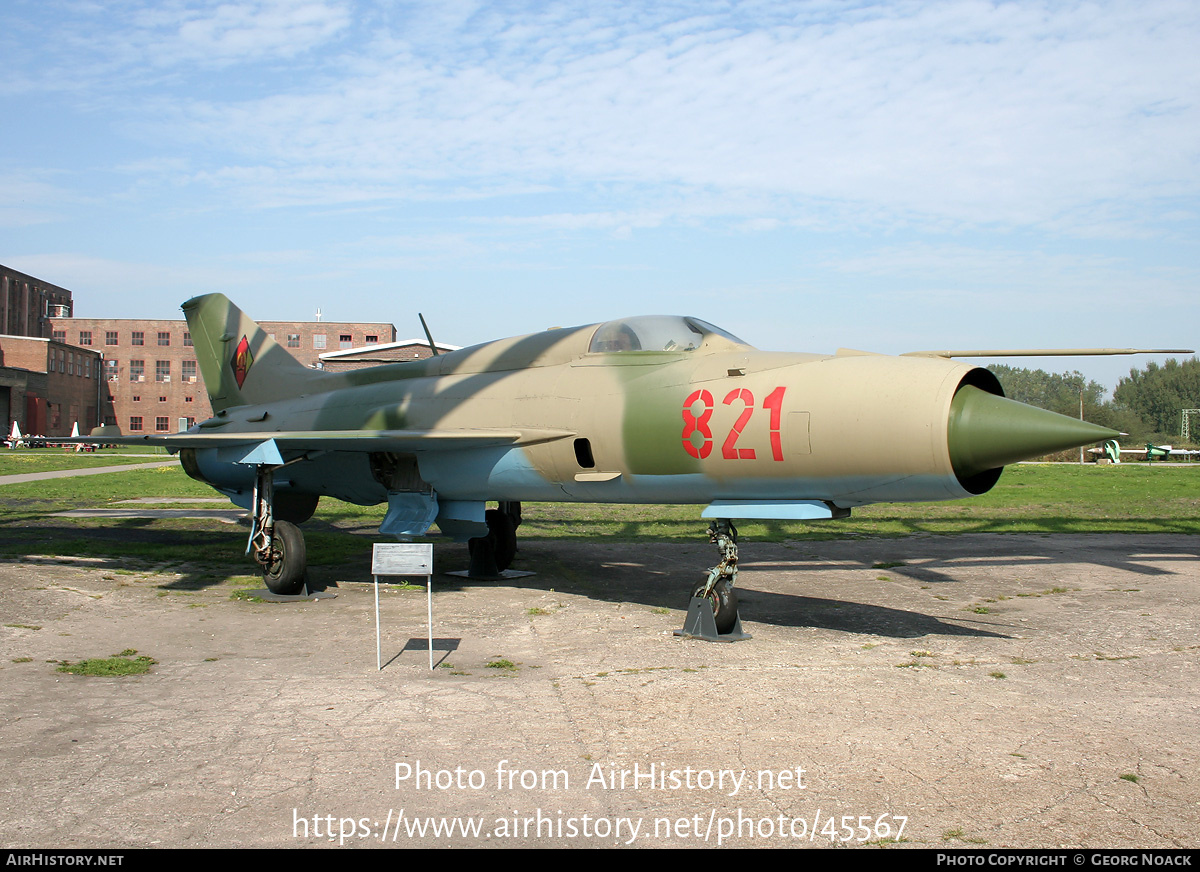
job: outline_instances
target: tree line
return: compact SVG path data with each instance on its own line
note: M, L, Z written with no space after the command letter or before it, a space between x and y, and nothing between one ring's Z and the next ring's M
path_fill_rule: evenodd
M1143 369L1131 369L1130 374L1119 381L1110 399L1106 399L1106 387L1093 380L1087 380L1078 370L1058 374L1001 365L989 367L1001 383L1007 397L1074 418L1080 417L1081 399L1083 416L1088 421L1129 434L1125 439L1131 444L1147 442L1180 444L1181 409L1200 409L1200 359L1194 357L1183 362L1170 358L1162 365L1150 361ZM1191 421L1190 444L1200 443L1200 419Z

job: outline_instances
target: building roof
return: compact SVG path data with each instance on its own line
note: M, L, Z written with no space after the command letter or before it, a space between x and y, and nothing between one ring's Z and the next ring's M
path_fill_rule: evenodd
M351 358L365 354L400 349L405 347L418 346L426 349L430 347L426 340L417 338L411 338L404 340L386 343L375 343L355 348L325 352L319 355L321 360L344 358ZM459 350L461 346L452 345L441 343L434 343L439 353Z

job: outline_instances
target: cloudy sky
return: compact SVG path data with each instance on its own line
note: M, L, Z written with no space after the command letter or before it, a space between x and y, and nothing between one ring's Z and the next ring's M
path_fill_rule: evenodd
M78 316L178 317L178 303L201 292L222 291L258 319L391 320L403 336L420 335L419 310L442 341L458 344L633 314L681 312L714 321L763 349L825 351L847 346L891 353L930 348L1126 345L1200 348L1200 5L1191 0L1116 2L708 2L478 2L402 0L160 0L5 0L0 10L0 262L74 290ZM1110 387L1137 359L1034 361L1056 371L1078 368Z

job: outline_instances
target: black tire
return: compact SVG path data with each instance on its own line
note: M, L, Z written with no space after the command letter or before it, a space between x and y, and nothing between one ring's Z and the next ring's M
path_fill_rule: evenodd
M733 630L738 618L738 598L735 590L725 580L717 583L707 597L713 606L715 628L719 634L727 634ZM700 585L693 593L693 597L704 597L704 585Z
M280 595L290 595L299 592L304 582L306 566L306 548L302 532L292 523L285 521L276 521L274 528L274 538L271 563L263 569L264 583L271 592Z
M502 572L510 567L516 552L516 530L511 515L497 509L488 509L485 514L485 518L489 531L488 538L492 540L495 551L495 557L497 568Z

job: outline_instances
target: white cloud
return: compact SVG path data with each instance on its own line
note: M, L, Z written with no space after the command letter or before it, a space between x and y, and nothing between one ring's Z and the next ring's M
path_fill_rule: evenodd
M801 219L814 208L848 208L875 221L918 220L1014 225L1060 221L1100 200L1122 200L1123 220L1138 222L1137 209L1157 198L1200 194L1200 118L1193 95L1200 93L1200 69L1191 50L1200 35L1200 13L1193 7L1169 2L1068 7L1035 3L894 4L858 9L838 19L820 6L787 24L737 26L733 15L647 21L624 5L594 6L574 19L562 5L501 20L494 7L468 4L435 14L420 6L371 44L366 56L345 57L346 77L308 81L259 99L188 99L167 116L175 134L215 145L221 173L258 177L244 192L267 203L292 200L269 193L302 186L311 201L429 196L474 185L585 191L616 183L646 186L645 197L658 199L662 189L715 192L729 199L774 196L774 219ZM200 32L215 46L243 44L235 17L213 13Z

